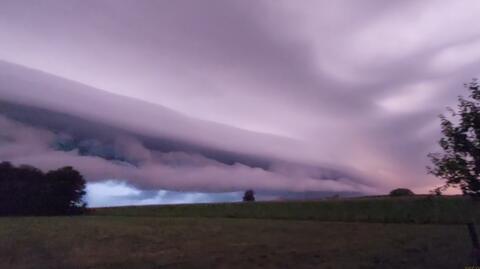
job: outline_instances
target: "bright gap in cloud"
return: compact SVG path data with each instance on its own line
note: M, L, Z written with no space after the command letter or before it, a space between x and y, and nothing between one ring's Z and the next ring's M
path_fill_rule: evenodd
M239 192L215 193L185 192L168 191L164 190L154 191L143 191L129 185L125 181L111 180L92 183L87 183L85 200L87 201L89 207L102 207L115 206L138 205L172 204L206 203L219 202L236 202L241 200L243 194Z
M456 45L448 47L435 55L429 67L436 72L450 72L458 70L468 65L480 62L480 38L465 44Z
M400 92L400 94L396 93L385 98L376 103L381 107L387 111L395 113L406 113L415 112L424 108L429 101L434 96L437 85L433 82L422 82L402 87L396 89L391 92Z

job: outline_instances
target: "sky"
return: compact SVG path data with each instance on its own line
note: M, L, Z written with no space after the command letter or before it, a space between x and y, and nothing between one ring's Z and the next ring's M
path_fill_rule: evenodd
M426 173L427 153L438 150L436 143L440 135L438 115L456 103L456 95L467 93L461 86L479 75L480 55L479 1L429 0L416 1L350 0L327 1L247 0L181 0L177 1L117 0L82 1L60 0L29 1L2 0L0 8L0 99L43 108L114 126L149 137L180 139L194 145L271 161L268 168L238 162L226 164L200 153L166 152L153 148L139 136L117 137L112 147L137 161L132 168L98 156L84 156L76 149L67 152L51 149L51 142L59 140L55 132L3 117L0 123L11 128L8 134L9 142L0 143L0 159L34 164L46 170L71 163L79 167L90 182L90 203L97 205L209 201L238 199L237 194L246 188L254 188L279 198L286 192L357 192L367 194L384 193L395 187L408 187L419 193L426 192L442 182ZM18 149L26 146L39 149L36 154ZM172 165L173 158L182 165Z

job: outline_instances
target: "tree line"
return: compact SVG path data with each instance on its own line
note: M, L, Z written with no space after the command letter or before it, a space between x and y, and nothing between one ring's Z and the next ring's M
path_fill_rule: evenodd
M2 162L0 165L0 216L21 215L71 215L84 213L86 208L86 203L82 200L85 193L86 181L80 173L71 167L65 167L55 170L44 172L32 166L25 165L15 166L8 162Z

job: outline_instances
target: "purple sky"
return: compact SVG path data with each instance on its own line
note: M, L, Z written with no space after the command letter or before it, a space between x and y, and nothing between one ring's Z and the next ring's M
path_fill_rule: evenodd
M425 192L442 182L426 174L427 153L435 150L439 132L438 114L444 111L445 106L455 104L456 96L463 93L462 84L479 75L480 59L480 28L476 26L480 17L480 2L476 0L385 1L381 0L295 1L274 0L266 1L193 0L163 1L130 0L90 1L51 0L33 1L4 0L0 2L0 60L38 70L85 85L80 85L37 74L31 70L0 64L0 99L47 108L154 136L166 135L232 152L276 158L285 161L268 171L239 164L231 166L218 164L202 156L180 157L181 153L161 154L144 146L141 141L126 140L131 156L143 155L142 166L136 169L121 167L105 159L80 157L73 152L58 152L47 148L51 133L0 117L0 124L15 125L9 135L17 138L14 144L0 143L0 158L31 163L48 169L68 161L79 166L91 181L119 178L139 188L195 191L234 192L250 186L270 191L357 191L365 193L383 193L395 187L409 187L418 192ZM290 162L311 166L319 165L354 174L363 180L313 180L308 171L284 164ZM33 153L17 154L28 141L41 148L37 159ZM167 157L199 164L179 167L164 164ZM39 88L24 87L22 80L28 80ZM123 96L109 95L94 88Z

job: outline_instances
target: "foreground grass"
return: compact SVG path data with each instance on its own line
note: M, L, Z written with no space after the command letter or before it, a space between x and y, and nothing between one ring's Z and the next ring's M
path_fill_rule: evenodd
M0 268L49 268L127 268L131 269L158 268L464 268L468 263L470 244L467 231L464 225L435 225L325 222L308 221L247 219L201 218L173 218L102 216L74 217L0 218Z
M282 219L331 221L364 222L401 223L414 223L423 224L427 223L450 224L462 224L474 220L480 224L480 202L474 203L469 199L459 196L448 197L417 196L400 198L384 197L371 197L340 200L320 201L235 203L157 206L117 207L96 209L96 215L124 216L145 216L168 217L210 217L233 218Z

